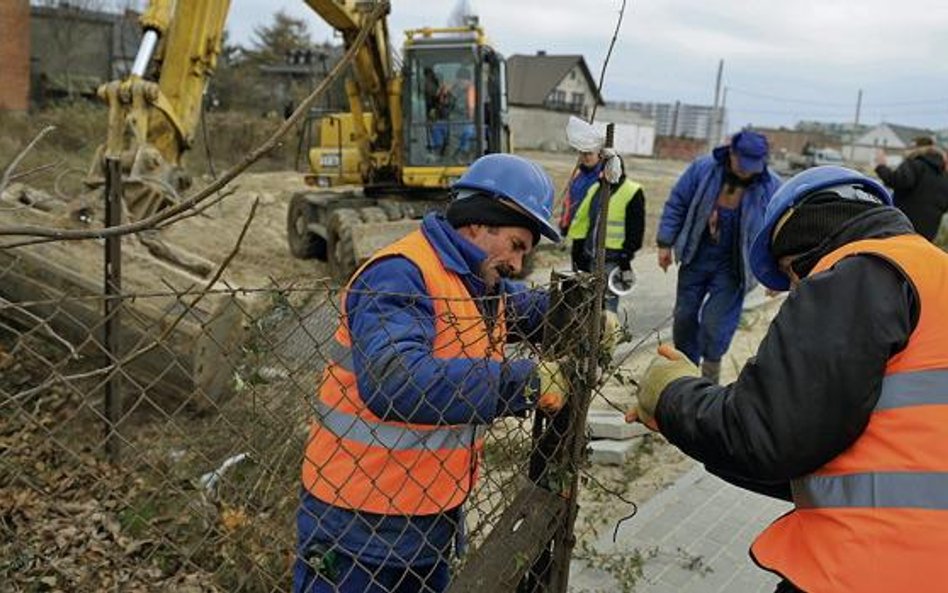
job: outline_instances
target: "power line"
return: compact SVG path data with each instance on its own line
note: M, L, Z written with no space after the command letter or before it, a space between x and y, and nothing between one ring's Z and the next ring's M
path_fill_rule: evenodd
M840 102L832 102L793 98L751 91L732 86L728 86L729 92L735 92L746 96L788 103L811 105L829 107L848 107L850 103ZM888 107L910 106L944 104L948 109L948 97L938 98L903 101L882 102L864 101L864 108L870 109Z
M729 85L728 87L729 91L753 97L779 101L785 103L796 103L822 106L841 107L847 107L850 103L832 102L828 102L789 98L750 91L734 87Z

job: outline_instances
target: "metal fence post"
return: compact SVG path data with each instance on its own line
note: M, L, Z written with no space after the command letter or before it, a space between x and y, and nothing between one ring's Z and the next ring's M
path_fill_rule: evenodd
M120 361L121 357L121 279L121 236L107 236L105 240L104 277L104 345L110 364L114 365L105 384L104 400L105 414L105 448L107 459L116 464L121 458L121 442L118 425L123 411L123 399ZM123 192L120 161L115 158L106 158L105 228L121 225L123 198Z

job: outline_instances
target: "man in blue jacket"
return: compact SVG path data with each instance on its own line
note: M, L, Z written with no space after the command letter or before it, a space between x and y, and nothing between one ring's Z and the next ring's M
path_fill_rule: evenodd
M666 271L674 257L680 264L674 313L673 336L675 346L696 364L700 363L703 375L715 382L719 381L721 359L728 348L738 324L745 294L756 285L749 266L749 255L752 243L762 224L766 206L780 184L780 178L766 167L769 148L766 136L744 129L732 137L729 144L715 148L711 154L699 158L690 165L675 184L664 207L657 235L659 266Z
M298 546L293 585L296 592L440 593L448 587L451 550L464 537L462 504L476 484L478 458L485 427L498 417L524 414L536 407L553 413L563 405L567 385L555 363L506 358L504 344L519 339L538 340L549 296L506 279L520 272L524 257L543 236L558 242L561 236L550 222L554 186L541 166L515 155L495 154L478 158L454 186L456 194L445 215L427 214L418 230L377 253L353 277L343 298L344 310L314 407L319 420L313 424L303 463L301 500L297 515Z

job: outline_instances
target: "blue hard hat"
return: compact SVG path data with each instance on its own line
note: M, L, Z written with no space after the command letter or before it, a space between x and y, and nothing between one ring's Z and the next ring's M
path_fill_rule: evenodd
M456 190L476 190L495 197L508 200L518 206L536 222L542 235L557 243L561 241L561 237L556 227L550 222L555 192L552 180L543 168L534 162L519 156L510 154L489 154L481 157L472 163L468 169L451 187Z
M892 206L892 198L886 188L877 181L854 170L836 166L820 166L808 169L796 175L780 186L769 202L764 215L764 224L753 242L750 253L750 267L756 278L765 286L774 290L787 290L790 285L790 278L781 271L771 249L774 227L787 211L793 209L810 196L826 191L837 193L841 198L865 201L877 201L882 205Z

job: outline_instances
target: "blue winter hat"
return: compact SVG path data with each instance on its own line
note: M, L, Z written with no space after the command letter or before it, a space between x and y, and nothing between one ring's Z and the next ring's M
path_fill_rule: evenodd
M759 173L763 171L769 151L768 139L762 134L749 130L743 130L732 137L730 145L732 151L736 154L741 170L750 173Z

